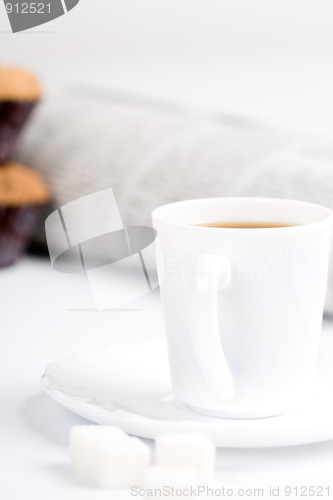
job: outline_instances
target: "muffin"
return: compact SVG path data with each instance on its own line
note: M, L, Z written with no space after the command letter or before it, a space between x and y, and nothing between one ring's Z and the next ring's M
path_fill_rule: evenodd
M4 163L10 160L18 137L31 112L41 97L41 91L37 79L31 74L23 70L17 68L5 67L0 67L0 164Z
M45 183L40 176L29 168L16 163L8 163L0 167L0 267L4 267L14 263L25 249L29 243L37 223L50 197L48 189Z

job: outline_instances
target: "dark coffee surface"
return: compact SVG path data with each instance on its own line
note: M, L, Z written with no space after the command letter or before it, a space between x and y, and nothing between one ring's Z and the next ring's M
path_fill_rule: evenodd
M298 224L287 224L282 222L256 221L215 221L217 222L212 222L196 224L197 226L219 228L240 228L247 229L251 228L255 229L262 228L271 228L292 227Z

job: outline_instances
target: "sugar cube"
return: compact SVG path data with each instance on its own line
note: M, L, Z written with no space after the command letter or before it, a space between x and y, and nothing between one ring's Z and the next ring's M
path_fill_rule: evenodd
M73 427L70 432L69 453L73 468L84 478L98 486L112 488L119 488L135 486L141 486L145 469L150 465L150 460L151 452L149 447L142 441L137 438L131 437L118 428L113 426L93 425L82 425Z
M89 459L89 467L87 471L87 477L96 485L107 488L125 488L138 487L142 486L145 469L150 465L151 453L149 446L139 439L131 436L127 441L117 440L111 440L107 439L103 441L97 440L92 447Z
M108 439L113 441L129 439L129 436L119 428L107 425L104 426L100 425L76 425L70 429L69 446L69 454L73 467L81 476L85 476L90 466L90 455L92 446L99 440L103 440Z

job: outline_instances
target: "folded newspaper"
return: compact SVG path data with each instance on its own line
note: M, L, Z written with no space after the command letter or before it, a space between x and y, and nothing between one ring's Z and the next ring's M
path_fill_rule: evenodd
M51 91L38 109L23 136L17 153L19 160L37 169L48 181L56 207L80 197L109 187L113 188L124 223L128 225L149 224L151 211L156 207L168 202L190 198L221 196L271 196L307 200L333 208L333 144L328 140L276 129L233 118L194 112L185 109L113 95L100 96L88 92ZM333 314L333 265L330 266L326 311Z

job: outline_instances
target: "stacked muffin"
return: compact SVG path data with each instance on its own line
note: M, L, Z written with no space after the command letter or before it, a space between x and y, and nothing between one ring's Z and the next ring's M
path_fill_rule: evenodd
M18 138L31 113L41 96L40 86L34 75L20 69L5 67L0 67L0 267L5 267L15 262L27 245L44 207L49 200L49 192L46 185L39 175L29 168L10 161Z

